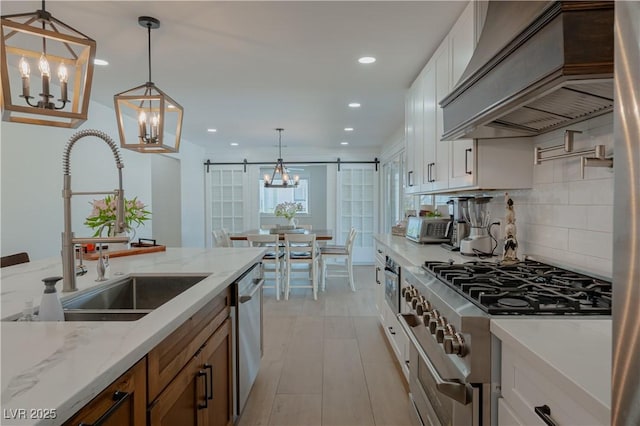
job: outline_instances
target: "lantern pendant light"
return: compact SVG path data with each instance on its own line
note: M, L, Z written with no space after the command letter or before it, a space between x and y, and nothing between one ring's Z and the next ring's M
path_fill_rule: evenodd
M0 71L2 91L1 102L3 121L69 128L76 128L87 120L96 48L95 41L66 24L53 17L45 8L45 1L42 0L42 9L32 13L5 15L1 16L1 66ZM36 65L41 78L39 84L32 74L32 67ZM57 78L51 76L54 71Z
M183 114L183 108L173 99L161 90L151 80L151 30L160 28L160 21L154 17L142 16L137 19L140 26L147 28L148 38L148 81L144 84L115 95L114 101L120 139L121 147L143 153L174 153L179 151Z
M282 158L281 145L281 133L285 129L281 128L274 129L279 133L278 145L279 149L279 154L271 177L267 174L264 175L264 188L288 188L297 187L299 183L299 176L295 175L292 181ZM278 181L281 183L274 183Z

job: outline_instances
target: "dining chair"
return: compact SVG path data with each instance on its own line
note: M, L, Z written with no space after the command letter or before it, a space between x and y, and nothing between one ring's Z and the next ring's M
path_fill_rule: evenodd
M212 232L213 236L214 244L215 247L232 247L232 243L228 234L225 229L217 229Z
M29 262L30 260L28 253L24 252L20 252L15 254L4 256L0 258L0 268L2 268L15 265Z
M278 243L279 235L277 234L247 234L247 240L250 247L270 247L269 251L263 255L261 269L262 267L262 277L264 278L267 271L273 271L274 275L274 286L269 286L265 285L264 288L275 288L276 294L276 300L280 300L282 275L283 271L283 265L285 253L281 249ZM272 265L274 268L267 268L268 265Z
M327 245L319 247L320 253L320 265L322 280L322 291L326 290L326 277L347 277L351 290L355 292L355 286L353 274L353 265L352 261L353 253L353 246L357 233L356 229L352 227L350 231L344 246L340 245ZM329 259L340 262L331 263L328 269ZM328 275L330 269L334 269L335 274Z
M313 292L313 298L317 301L318 279L318 252L316 244L316 234L287 234L285 236L286 270L286 279L284 292L285 296L285 300L288 300L291 288L311 288ZM291 276L294 265L306 265L309 271L309 284L291 285Z

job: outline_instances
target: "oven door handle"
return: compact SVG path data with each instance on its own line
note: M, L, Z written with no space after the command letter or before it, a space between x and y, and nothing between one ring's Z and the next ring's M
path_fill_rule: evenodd
M464 405L471 403L472 390L471 386L465 383L461 383L457 381L452 381L443 379L424 351L411 330L411 328L402 315L403 314L396 314L401 327L417 351L418 354L428 369L436 384L438 391L447 396Z

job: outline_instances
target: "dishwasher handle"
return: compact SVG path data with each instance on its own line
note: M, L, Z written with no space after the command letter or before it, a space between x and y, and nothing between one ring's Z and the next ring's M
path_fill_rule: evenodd
M239 302L241 303L245 303L251 300L256 293L257 292L261 289L264 284L265 280L264 278L259 278L261 279L253 279L253 283L255 287L252 290L249 294L245 295L239 295Z

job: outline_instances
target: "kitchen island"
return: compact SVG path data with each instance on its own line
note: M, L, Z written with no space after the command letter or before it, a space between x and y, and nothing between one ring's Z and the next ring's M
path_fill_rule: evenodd
M1 351L2 379L1 403L3 411L1 424L21 425L36 424L59 425L69 418L141 359L181 325L229 286L246 270L261 259L264 249L256 248L192 249L170 248L165 252L110 259L110 280L118 280L130 274L183 275L208 275L205 279L136 321L120 322L21 322L3 321L0 325L2 347ZM2 281L1 318L10 318L20 313L25 301L32 300L38 305L44 288L41 278L62 274L62 266L59 258L31 262L2 269ZM96 286L96 262L86 262L88 274L76 278L79 291ZM62 300L71 296L75 293L60 293Z

